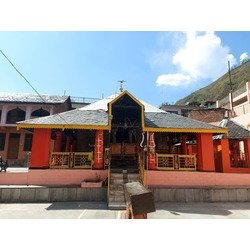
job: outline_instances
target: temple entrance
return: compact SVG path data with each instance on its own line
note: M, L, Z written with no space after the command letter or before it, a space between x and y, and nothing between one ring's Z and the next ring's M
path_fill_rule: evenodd
M118 99L111 103L112 125L110 140L111 169L138 169L138 150L141 137L142 111L142 104L128 94L126 93Z

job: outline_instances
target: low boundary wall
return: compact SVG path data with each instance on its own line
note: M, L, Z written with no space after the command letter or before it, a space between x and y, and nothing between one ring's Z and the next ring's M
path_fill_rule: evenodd
M79 188L82 181L86 179L98 179L105 180L108 174L107 170L97 170L75 169L52 169L40 170L36 169L34 170L29 169L28 172L0 172L0 185L25 185L48 186L60 186L79 185Z
M151 186L155 186L159 187L163 186L173 187L177 186L178 187L182 186L186 187L193 186L201 187L228 186L250 186L250 173L229 173L207 172L200 172L196 171L192 172L184 171L160 171L146 170L145 173L145 177L146 185Z
M224 187L226 188L218 187L209 187L205 188L197 187L181 187L177 188L165 187L149 187L150 190L152 190L155 202L250 202L250 186L248 187Z
M33 203L46 202L53 202L84 201L90 201L103 202L107 201L107 188L103 187L104 188L88 188L68 187L64 188L60 187L56 188L57 187L0 187L0 203L29 203L35 202Z

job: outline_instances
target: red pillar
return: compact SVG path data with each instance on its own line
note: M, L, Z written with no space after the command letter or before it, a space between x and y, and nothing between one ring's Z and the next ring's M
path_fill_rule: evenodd
M230 163L229 146L229 142L227 138L223 139L221 139L221 156L222 168L222 172L229 172L231 163Z
M95 138L95 142L94 159L94 168L97 169L103 169L103 139L104 141L103 134L103 130L96 130Z
M215 172L214 152L213 147L213 143L212 134L208 133L199 133L201 134L197 134L197 169L200 171L206 171Z
M50 150L51 140L51 129L34 129L33 140L32 144L31 159L30 168L45 168L49 167Z
M54 146L54 152L61 152L62 135L62 131L57 131L56 134L56 138Z
M181 154L187 155L187 143L186 145L187 136L186 135L182 135L181 138Z
M67 136L66 139L65 152L69 152L71 148L72 138L72 136Z
M155 169L157 168L156 163L155 145L154 134L155 133L150 132L149 131L148 144L148 169Z
M246 139L244 141L244 148L245 154L247 165L248 166L250 166L250 138Z
M70 152L75 152L76 150L76 141L74 138L73 140L70 147Z

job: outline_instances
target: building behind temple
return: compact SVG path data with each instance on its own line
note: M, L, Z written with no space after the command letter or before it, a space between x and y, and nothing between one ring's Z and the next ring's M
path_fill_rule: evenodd
M84 106L99 99L96 98L74 97L55 95L43 95L39 96L35 94L19 93L0 93L0 156L9 161L9 165L20 166L26 165L31 148L33 136L32 132L28 130L17 130L16 126L16 122L34 118L42 117L60 113L65 111Z

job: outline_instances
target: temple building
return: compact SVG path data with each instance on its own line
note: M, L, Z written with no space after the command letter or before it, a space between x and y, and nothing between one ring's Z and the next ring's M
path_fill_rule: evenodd
M233 153L244 144L244 151L245 159L250 159L250 140L245 129L240 139L232 145L230 127L230 122L217 126L164 111L138 99L126 90L80 108L51 115L17 122L17 130L33 133L33 138L28 173L8 173L0 179L1 183L7 185L17 184L21 185L60 186L96 187L97 183L101 181L107 188L107 199L109 208L125 208L123 188L124 183L132 181L140 181L149 188L153 187L182 186L186 187L199 186L244 185L249 182L249 178L245 178L249 169L249 164L233 164Z
M139 169L140 161L144 160L143 167L148 170L165 169L172 170L211 171L215 171L213 143L213 135L218 134L226 134L228 129L215 126L209 124L166 112L137 99L127 91L124 91L119 94L114 95L78 109L35 119L26 120L18 123L18 129L33 129L33 141L30 166L31 169L53 169L58 168L103 170L110 167L112 169ZM192 142L196 142L194 146Z

